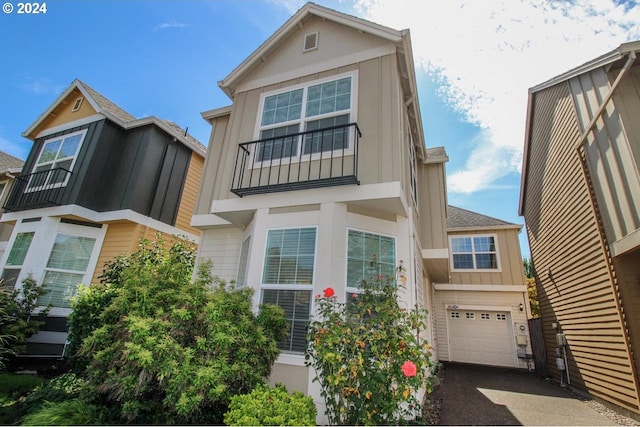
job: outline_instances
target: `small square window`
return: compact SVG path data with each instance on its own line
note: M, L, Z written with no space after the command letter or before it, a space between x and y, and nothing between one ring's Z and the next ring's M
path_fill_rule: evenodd
M506 314L502 313L498 313L497 315L496 313L496 320L501 321L505 321L506 319Z
M470 320L474 320L475 318L475 313L473 312L466 312L465 314L465 318Z
M451 318L460 318L460 313L456 311L452 311L450 314Z
M80 97L76 99L72 108L72 112L75 112L79 110L81 106L83 101L83 97Z
M481 320L490 320L491 316L490 317L490 313L481 313Z

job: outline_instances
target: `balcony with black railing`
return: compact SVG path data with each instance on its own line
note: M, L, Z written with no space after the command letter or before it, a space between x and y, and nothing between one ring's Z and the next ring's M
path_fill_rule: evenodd
M240 196L334 186L360 184L357 177L358 167L358 146L361 133L356 123L352 123L302 132L279 135L255 141L242 143L238 146L231 192ZM281 128L286 132L286 128Z
M64 168L54 168L16 177L16 178L11 194L3 208L8 211L17 211L62 205L65 194L66 185L72 173Z

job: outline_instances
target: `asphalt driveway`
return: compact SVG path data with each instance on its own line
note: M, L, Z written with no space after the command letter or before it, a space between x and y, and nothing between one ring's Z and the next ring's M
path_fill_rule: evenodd
M456 364L445 364L442 384L433 392L432 399L441 399L440 425L518 425L529 426L554 425L567 426L590 425L639 425L634 421L623 417L592 401L578 398L568 390L524 370L494 368L476 365Z

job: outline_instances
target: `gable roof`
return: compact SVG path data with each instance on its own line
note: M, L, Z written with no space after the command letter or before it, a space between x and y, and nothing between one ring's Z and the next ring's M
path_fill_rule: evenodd
M203 156L206 154L206 147L175 123L167 120L160 119L154 116L150 116L142 119L137 119L132 115L86 84L78 79L75 79L63 93L21 134L27 138L54 110L74 89L79 90L97 113L109 119L124 128L128 129L150 124L154 124L173 136L179 141L192 150L197 152Z
M302 7L227 76L222 80L218 82L218 86L233 100L236 89L240 81L269 58L271 53L293 33L303 27L306 22L315 17L334 22L354 29L359 32L369 34L387 40L396 45L402 87L403 99L406 105L415 146L419 157L425 163L427 159L427 154L419 103L411 43L409 29L397 30L321 6L309 1Z
M515 224L475 212L450 205L447 205L447 211L448 215L447 220L447 229L454 231L469 231L478 229L478 230L514 228L521 229L522 225Z
M17 158L7 153L0 151L0 174L6 173L12 170L21 169L24 163L24 161Z

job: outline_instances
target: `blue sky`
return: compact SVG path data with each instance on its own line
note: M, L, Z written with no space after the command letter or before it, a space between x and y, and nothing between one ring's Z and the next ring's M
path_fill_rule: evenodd
M527 89L611 50L623 42L640 39L640 4L608 0L547 2L539 0L428 1L420 0L316 0L316 3L397 29L410 29L427 147L445 146L450 159L447 165L449 203L521 225L524 220L517 215L527 96ZM109 1L47 0L45 14L16 14L17 1L8 0L14 7L14 12L0 14L0 149L24 160L32 144L20 135L76 77L80 79L138 118L154 115L177 123L206 145L210 129L199 113L231 103L216 85L287 20L305 2L294 0L128 0ZM520 237L523 255L529 255L524 229Z

